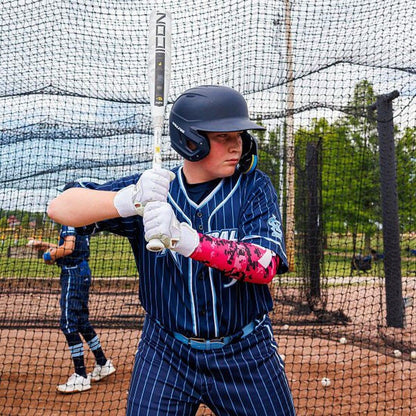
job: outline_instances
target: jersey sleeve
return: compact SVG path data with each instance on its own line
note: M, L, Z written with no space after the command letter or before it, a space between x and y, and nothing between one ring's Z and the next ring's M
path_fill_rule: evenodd
M61 227L60 236L63 238L70 236L76 236L76 231L74 227L64 225Z
M268 249L277 254L280 259L279 266L276 273L280 274L286 272L288 269L282 224L277 194L270 180L267 175L260 171L256 171L249 186L247 186L245 202L242 211L239 233L241 241L255 244Z
M116 218L99 222L82 227L77 227L76 232L83 235L96 233L102 231L109 231L116 234L128 237L132 237L135 232L135 227L138 217L129 217L125 218ZM116 192L123 188L136 183L140 179L140 174L130 175L113 181L109 181L102 184L94 182L84 181L79 181L74 183L74 187L79 187L89 189Z

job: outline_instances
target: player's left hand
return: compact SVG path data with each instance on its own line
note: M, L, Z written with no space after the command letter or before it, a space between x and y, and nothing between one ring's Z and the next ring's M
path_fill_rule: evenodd
M127 217L135 215L143 216L143 210L146 204L151 201L166 201L169 190L170 183L175 177L174 173L166 169L158 168L154 168L144 171L137 183L126 187L119 190L114 198L114 205L121 217Z
M144 209L143 220L145 232L145 237L146 241L157 239L161 240L165 247L188 257L192 254L199 243L199 236L196 230L186 223L180 223L177 219L170 204L166 202L149 202Z
M170 183L175 177L174 173L166 169L160 168L152 168L144 172L135 186L133 197L133 201L136 211L139 215L143 215L144 206L151 201L166 201L169 190Z

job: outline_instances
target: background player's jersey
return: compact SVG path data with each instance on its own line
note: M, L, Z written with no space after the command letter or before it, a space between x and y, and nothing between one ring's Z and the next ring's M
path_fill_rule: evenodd
M90 235L82 235L77 233L74 227L62 226L59 237L59 241L58 245L63 245L65 237L70 236L76 236L75 247L72 253L56 260L56 263L61 267L63 266L72 267L79 264L85 260L88 260L90 254L89 243Z
M95 225L95 231L108 230L128 237L132 246L139 273L139 286L141 303L150 316L158 320L168 329L179 332L187 336L196 336L206 338L214 338L234 333L258 316L270 311L274 305L267 285L252 284L225 277L222 272L168 250L156 254L146 250L142 217L136 216L100 222ZM187 222L200 233L208 234L222 238L253 243L274 251L282 259L278 273L287 271L287 264L277 196L269 178L259 170L247 175L236 174L228 178L224 178L204 200L197 204L188 197L182 178L180 168L175 168L176 177L170 186L168 201L172 206L180 222ZM116 191L138 181L139 174L101 185L86 183L80 185L89 188ZM85 227L84 232L92 232L91 227Z

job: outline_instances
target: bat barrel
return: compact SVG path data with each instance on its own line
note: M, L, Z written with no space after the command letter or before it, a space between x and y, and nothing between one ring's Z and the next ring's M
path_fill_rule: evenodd
M152 164L153 168L161 167L162 163L161 150L161 140L165 114L165 109L167 104L171 72L171 34L172 28L171 15L168 11L161 9L156 9L151 13L149 23L149 51L148 62L149 92L151 108L152 120L154 131L154 146L153 160ZM158 252L165 248L164 244L158 239L151 239L146 246L149 251Z

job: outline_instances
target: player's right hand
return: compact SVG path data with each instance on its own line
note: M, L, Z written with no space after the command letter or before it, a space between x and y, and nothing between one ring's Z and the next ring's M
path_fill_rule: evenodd
M148 202L155 201L166 202L171 180L173 180L175 176L171 171L160 168L153 168L145 171L141 176L139 180L135 185L131 185L118 191L114 199L114 205L121 217L127 217L139 214L139 215L143 215L144 208Z
M145 232L145 238L148 242L154 239L160 240L166 248L173 250L186 257L188 257L192 254L199 243L199 234L190 225L184 222L180 223L176 217L170 204L166 202L149 202L144 209L143 221Z
M34 249L41 249L43 245L43 242L41 240L29 239L26 245L26 247L30 247Z

